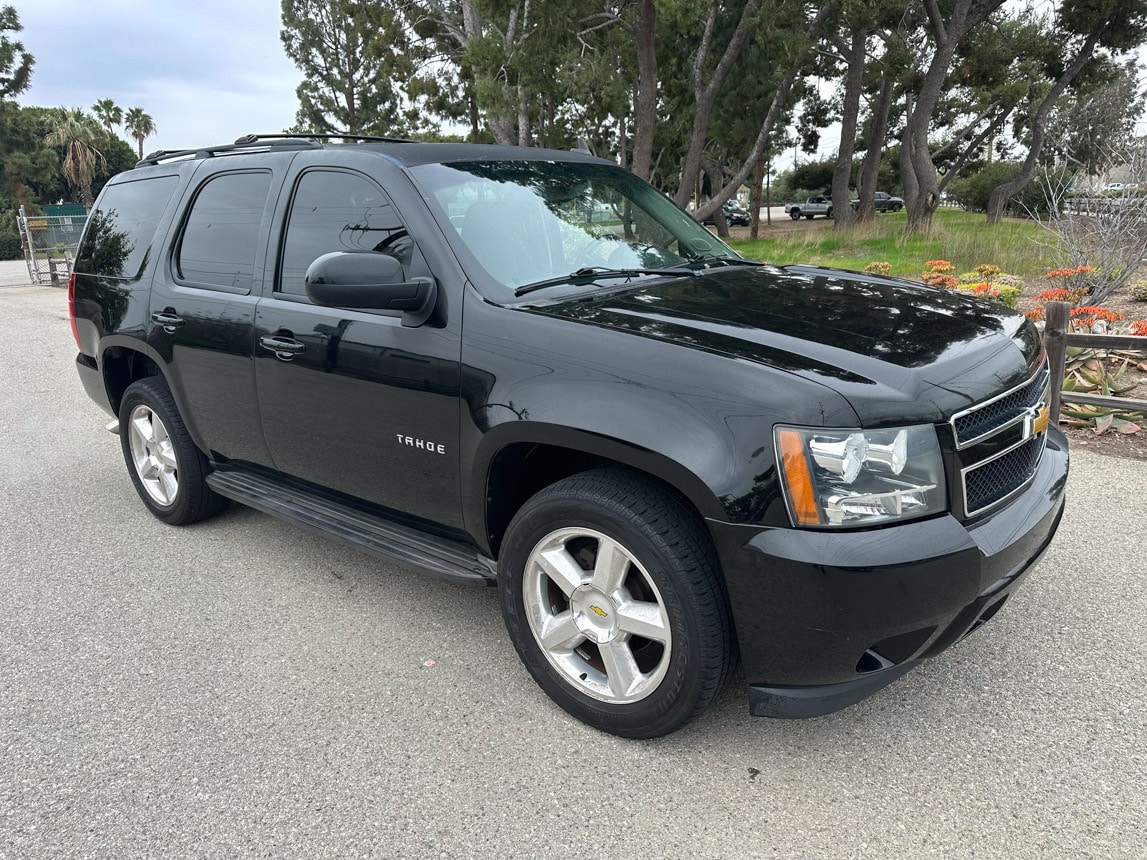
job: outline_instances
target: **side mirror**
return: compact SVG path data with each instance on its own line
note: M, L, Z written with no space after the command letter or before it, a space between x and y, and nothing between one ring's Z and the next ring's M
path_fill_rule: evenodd
M319 257L308 267L305 277L305 290L312 302L320 306L402 312L402 325L415 327L426 321L433 309L437 291L435 281L429 277L403 281L402 264L396 259L384 253L367 252L332 252Z

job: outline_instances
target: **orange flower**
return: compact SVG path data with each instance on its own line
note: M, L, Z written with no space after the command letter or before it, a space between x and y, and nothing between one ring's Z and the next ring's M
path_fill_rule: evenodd
M1071 291L1061 288L1055 288L1040 293L1033 297L1033 300L1038 302L1061 301L1071 301Z
M1126 317L1122 313L1108 308L1097 306L1081 306L1072 309L1070 314L1073 319L1081 318L1086 318L1090 320L1089 325L1100 319L1110 322L1122 321Z
M934 273L944 273L952 271L954 267L952 263L946 260L931 260L924 263L926 270L929 270Z
M1130 334L1138 336L1147 336L1147 321L1143 320L1136 320L1132 322L1130 329Z
M1044 320L1044 310L1038 307L1024 312L1025 316L1032 322L1038 322Z

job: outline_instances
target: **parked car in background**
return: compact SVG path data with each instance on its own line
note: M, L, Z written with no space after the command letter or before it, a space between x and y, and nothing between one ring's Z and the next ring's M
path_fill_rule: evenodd
M804 203L786 203L783 210L794 220L799 220L802 216L810 220L819 215L831 218L833 214L832 198L825 196L809 197Z
M748 226L751 222L751 216L749 211L738 202L734 200L729 200L723 206L726 222L730 226ZM702 223L706 225L710 225L715 223L715 216L711 215L703 219Z
M877 212L896 212L901 210L904 206L904 202L902 198L878 191L874 195L874 203ZM860 199L852 199L850 204L854 210L859 209Z

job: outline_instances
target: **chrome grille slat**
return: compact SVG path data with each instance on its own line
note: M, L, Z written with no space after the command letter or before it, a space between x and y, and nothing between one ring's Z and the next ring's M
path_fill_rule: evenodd
M982 454L977 460L974 449L964 461L968 464L960 472L960 486L965 517L975 516L986 512L1010 499L1032 480L1038 467L1046 444L1047 433L1036 433L1003 451L998 451L998 444L985 447L994 452L989 456ZM1023 384L953 416L951 422L958 451L971 448L1022 422L1030 428L1034 411L1045 405L1049 391L1050 373L1046 359L1034 375Z
M1046 402L1050 376L1050 371L1046 359L1039 370L1025 383L1009 391L953 416L951 422L954 430L958 448L962 449L970 446L1020 418L1030 409Z

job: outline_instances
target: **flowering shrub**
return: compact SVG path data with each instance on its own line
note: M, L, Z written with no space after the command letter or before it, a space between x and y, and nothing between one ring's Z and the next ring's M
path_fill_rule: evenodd
M1091 266L1079 266L1072 268L1062 268L1049 271L1044 277L1056 284L1056 288L1067 290L1074 298L1066 299L1076 305L1084 296L1091 294L1094 279L1088 276L1094 275L1097 271Z
M891 274L891 266L889 262L875 262L875 261L868 264L863 270L866 273L887 276Z
M1125 316L1120 312L1100 306L1079 306L1071 309L1070 318L1073 328L1091 328L1099 319L1109 323L1124 320Z
M944 260L933 260L924 262L926 272L943 273L952 272L955 268L951 262Z
M1142 302L1147 302L1147 280L1140 280L1131 284L1129 289L1132 300Z
M992 282L981 282L974 284L962 284L957 287L958 291L969 293L978 297L999 302L1009 307L1016 307L1021 293L1021 287L1002 285Z
M1061 288L1047 290L1042 292L1033 297L1034 301L1045 303L1052 301L1057 301L1074 302L1071 291Z
M1136 320L1131 323L1129 334L1137 336L1147 336L1147 320Z

